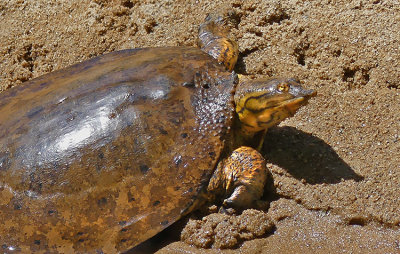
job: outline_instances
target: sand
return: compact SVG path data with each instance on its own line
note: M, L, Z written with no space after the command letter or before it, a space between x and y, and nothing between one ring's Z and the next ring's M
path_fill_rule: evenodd
M167 253L221 253L220 247L226 253L400 253L400 4L398 0L344 1L213 1L209 0L189 1L128 1L86 1L9 0L0 2L0 90L4 90L41 75L107 52L128 48L183 45L195 46L197 29L207 13L224 8L235 10L237 23L231 31L240 46L240 56L235 72L260 76L296 76L306 87L318 90L318 96L292 118L268 132L263 151L272 175L264 198L272 203L265 211L247 210L240 214L211 214L206 217L193 216L182 221L136 251ZM202 248L185 236L179 241L180 232L195 234L209 242ZM272 223L270 227L261 228L247 225L245 221ZM201 234L207 221L212 221L207 234Z

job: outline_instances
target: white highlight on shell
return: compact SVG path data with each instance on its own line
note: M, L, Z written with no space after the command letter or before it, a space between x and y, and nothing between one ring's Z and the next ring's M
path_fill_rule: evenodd
M93 127L87 126L83 126L81 129L75 130L65 135L58 141L56 146L57 150L62 151L64 151L70 148L70 147L74 147L79 146L79 143L82 143L91 136L94 131Z

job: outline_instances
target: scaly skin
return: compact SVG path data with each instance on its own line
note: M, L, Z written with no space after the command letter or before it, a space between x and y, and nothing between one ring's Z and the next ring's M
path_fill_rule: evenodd
M201 198L209 185L209 197L223 195L224 205L246 207L261 196L266 176L265 161L255 149L261 145L264 131L292 114L314 93L302 89L296 81L290 79L256 80L238 83L236 74L230 71L236 63L238 52L236 43L228 38L222 19L210 15L199 30L201 48L174 47L135 49L113 52L40 77L0 94L0 244L5 252L40 253L111 253L124 252L156 234L190 211L199 207Z
M224 198L223 205L227 207L249 207L262 196L267 176L265 160L257 150L261 149L266 132L269 128L278 124L285 119L294 115L299 108L307 103L309 98L316 95L315 91L303 89L296 79L287 79L283 78L269 79L248 80L240 74L241 79L236 89L234 99L236 114L231 138L225 148L225 155L219 163L209 183L205 196L209 200L214 200L221 196ZM228 33L224 25L224 19L216 14L211 14L206 17L205 23L200 26L199 33L199 44L200 48L216 59L228 69L232 70L237 61L238 49L237 43L228 38Z
M229 34L227 30L224 25L224 19L220 16L216 14L209 14L206 18L204 23L199 27L199 35L198 44L201 49L202 50L213 57L220 63L224 65L229 71L232 71L237 61L238 55L238 46L236 42L228 37Z
M227 207L250 207L262 196L265 182L267 177L265 160L258 151L262 146L265 134L267 129L278 124L285 119L293 115L302 106L306 104L309 98L315 95L315 92L311 90L304 90L295 79L280 79L260 80L253 80L241 82L238 87L235 96L235 101L237 118L234 123L231 141L228 151L233 151L228 157L219 162L218 166L208 186L206 196L212 200L222 195L225 199L223 205Z
M267 179L266 164L265 160L259 152L250 147L242 146L233 151L229 157L220 162L207 188L210 197L223 196L230 196L224 199L223 204L226 207L235 207L244 208L251 207L254 201L260 199L263 193L264 186Z

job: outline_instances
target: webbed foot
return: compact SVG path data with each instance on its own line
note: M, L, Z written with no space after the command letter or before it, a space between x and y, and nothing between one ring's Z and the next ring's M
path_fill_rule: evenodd
M224 65L228 70L232 71L237 61L238 55L238 46L235 40L229 38L229 33L228 28L225 23L223 15L217 14L209 14L206 18L204 23L200 26L199 30L198 41L199 47L205 52L214 58L220 63Z
M211 179L208 187L208 191L215 194L215 196L219 196L220 192L225 192L225 198L223 202L223 207L246 208L256 205L255 201L259 200L263 194L267 177L266 164L265 160L259 152L252 148L244 146L242 146L232 152L231 156L220 162L214 175Z

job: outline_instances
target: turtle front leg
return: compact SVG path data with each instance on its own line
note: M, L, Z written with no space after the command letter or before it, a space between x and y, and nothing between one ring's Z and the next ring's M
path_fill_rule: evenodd
M228 28L226 25L226 21L222 14L214 13L207 16L205 21L199 28L198 43L201 49L202 50L214 58L220 63L224 65L228 70L232 71L237 61L239 51L238 50L238 46L235 40L229 38Z
M246 208L253 206L255 201L259 200L262 196L264 191L264 186L267 179L266 162L262 155L254 149L250 147L242 146L232 152L230 156L219 163L215 172L211 179L207 189L208 194L215 198L218 197L222 194L224 198L223 204L225 207Z

